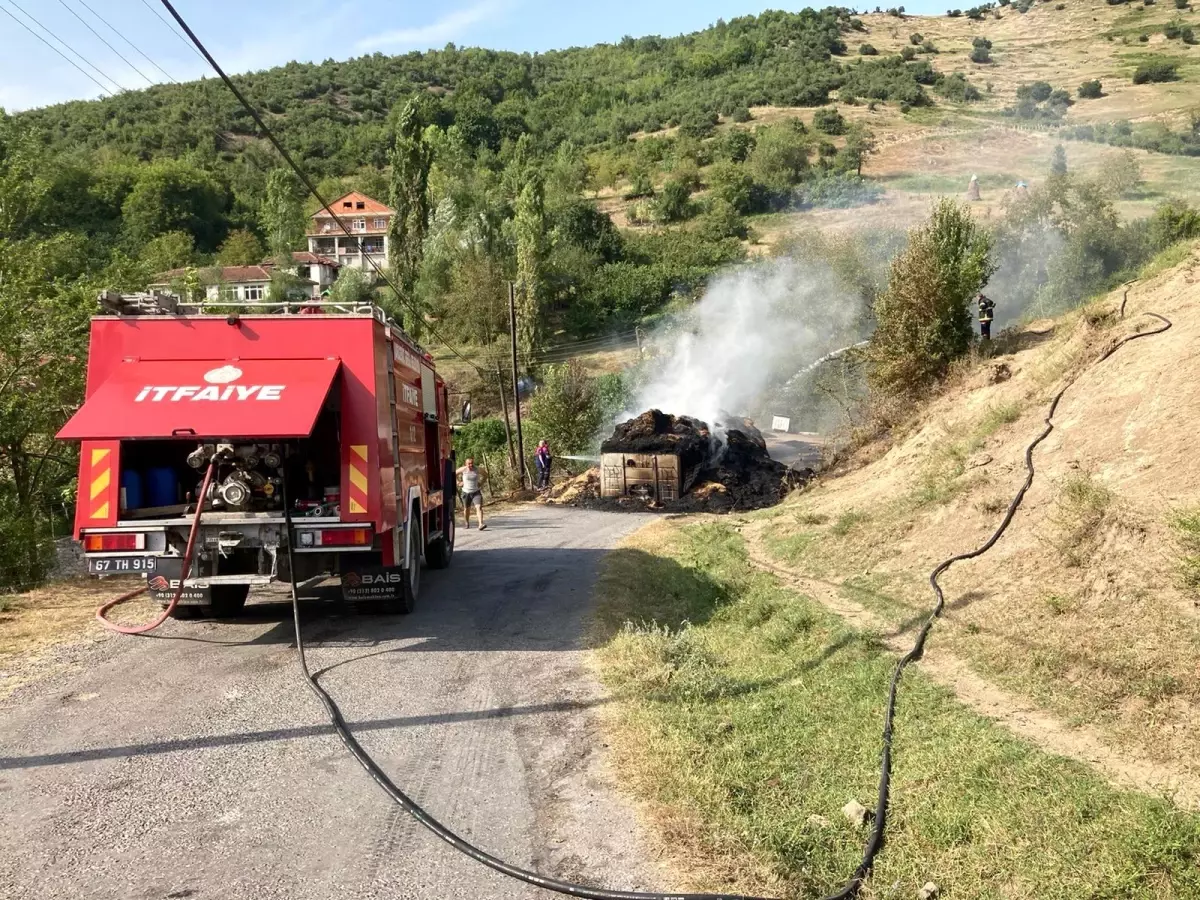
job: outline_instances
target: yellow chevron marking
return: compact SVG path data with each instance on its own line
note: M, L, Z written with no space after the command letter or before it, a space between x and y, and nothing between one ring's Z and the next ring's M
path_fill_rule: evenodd
M90 490L90 499L94 500L109 488L111 481L111 470L106 469L95 477L92 482Z

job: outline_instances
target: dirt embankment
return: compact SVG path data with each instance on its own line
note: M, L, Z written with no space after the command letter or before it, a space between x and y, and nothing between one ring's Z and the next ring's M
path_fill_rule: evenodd
M1200 776L1200 530L1200 409L1195 400L1200 379L1200 253L1181 265L1132 287L1122 319L1122 290L1043 329L1002 337L990 358L932 404L904 434L866 448L848 463L754 525L765 554L793 571L830 581L841 594L894 626L910 621L933 605L926 577L936 562L979 545L991 534L1025 476L1023 451L1042 427L1049 400L1067 381L1072 384L1056 411L1054 433L1035 450L1036 479L1006 535L982 558L958 564L942 579L949 605L926 653L952 652L980 676L1135 757L1195 779ZM1158 326L1147 312L1161 313L1174 323L1168 332L1129 343L1101 363L1100 355L1124 335Z

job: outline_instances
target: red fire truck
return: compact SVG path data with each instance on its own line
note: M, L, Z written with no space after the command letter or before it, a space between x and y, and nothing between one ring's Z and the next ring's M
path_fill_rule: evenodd
M207 304L185 305L172 295L104 295L91 327L85 403L57 436L82 442L75 531L92 574L143 574L152 596L164 604L179 595L174 615L233 615L244 606L250 587L280 581L305 585L340 575L344 597L395 612L410 612L418 595L422 562L438 568L449 565L454 545L454 467L447 390L430 357L376 307L325 307L317 314L294 315L302 306L252 301L220 313ZM181 571L194 524L198 530L188 572Z

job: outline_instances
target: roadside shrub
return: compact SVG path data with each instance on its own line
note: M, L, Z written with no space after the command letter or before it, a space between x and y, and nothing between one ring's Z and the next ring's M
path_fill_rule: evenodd
M893 261L886 290L878 297L874 305L877 327L868 350L868 382L875 397L884 401L921 396L945 376L951 363L968 352L973 340L971 301L996 268L991 258L992 238L975 224L968 207L945 198L937 203L928 221L909 232L909 244Z
M862 43L859 47L858 53L863 56L873 56L878 55L878 50L872 45L868 43Z
M1182 42L1189 45L1193 45L1197 43L1194 31L1191 26L1185 26L1181 29L1180 38Z
M630 173L630 187L623 196L628 200L654 196L654 189L649 168L645 166L639 166Z
M1189 0L1175 0L1175 8L1179 10L1186 10L1190 8Z
M1160 83L1178 80L1177 64L1163 60L1154 60L1141 63L1135 71L1132 78L1133 84Z
M691 195L691 189L686 180L674 176L665 183L661 192L654 202L654 212L656 220L666 223L683 221L691 217L693 213L693 206L690 199Z
M1171 198L1158 205L1150 219L1150 233L1155 250L1162 250L1179 241L1200 237L1200 212L1181 199Z
M1163 26L1163 34L1168 39L1175 39L1180 37L1182 28L1182 24L1177 18Z
M923 34L917 33L912 33L910 36L910 44L914 46L920 46L924 40Z
M1079 99L1096 99L1103 96L1102 85L1099 80L1090 80L1082 83L1077 91Z
M0 504L0 590L19 590L39 583L45 579L52 565L55 545L49 540L45 530L45 525L33 511L19 507L13 498L5 498Z
M916 58L917 53L916 49L911 46L906 46L901 49L900 54L901 58L906 61L911 61Z
M1018 99L1029 99L1036 103L1047 101L1053 92L1053 88L1048 82L1042 81L1039 81L1028 84L1021 85L1017 88L1016 95Z
M882 193L882 189L877 184L852 173L846 174L825 175L811 180L802 185L800 200L801 205L816 208L850 208L876 202Z
M936 47L931 40L925 40L921 46L921 51L926 54L935 54L938 52Z
M679 128L680 133L686 136L698 139L711 135L719 122L718 113L711 111L690 111L681 117Z
M959 71L943 78L937 87L938 92L948 99L954 102L974 102L980 100L982 96L980 91Z
M731 121L738 123L745 123L752 120L752 115L750 109L745 106L735 107L730 116Z
M576 359L563 364L546 366L542 371L542 383L530 400L528 406L528 426L521 431L527 432L526 449L532 454L531 444L544 437L558 453L581 453L590 449L601 427L603 410L596 384Z
M840 135L846 132L846 119L833 107L823 107L818 109L814 115L813 128L828 135Z
M472 458L481 463L486 456L497 462L507 452L507 442L504 421L499 418L484 418L474 420L457 429L454 438L455 453L457 464L461 466L465 459Z

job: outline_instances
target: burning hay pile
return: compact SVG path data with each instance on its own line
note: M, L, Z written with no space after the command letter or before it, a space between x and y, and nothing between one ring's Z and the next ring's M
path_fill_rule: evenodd
M592 470L556 489L547 501L566 505L631 509L656 509L719 512L760 508L778 503L790 490L805 483L812 475L811 470L796 471L770 458L762 435L748 419L725 415L711 430L707 423L687 416L672 416L657 410L650 410L616 427L611 437L602 443L602 471Z

